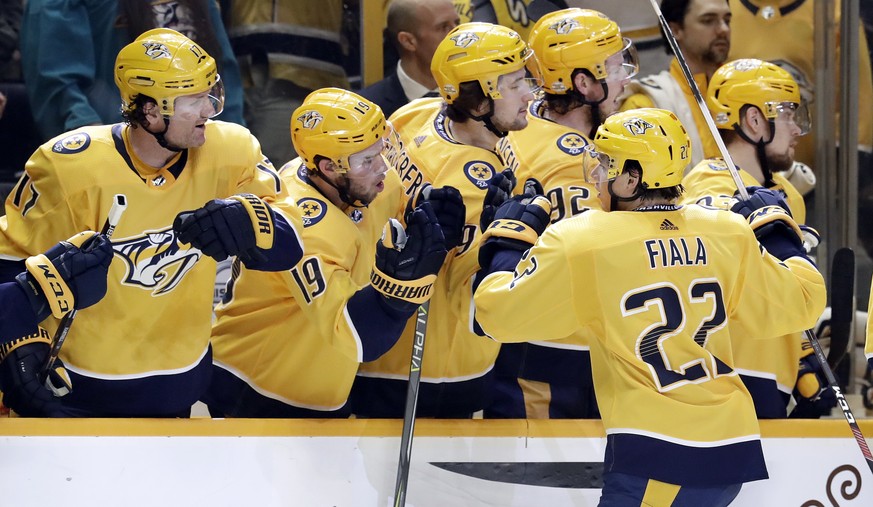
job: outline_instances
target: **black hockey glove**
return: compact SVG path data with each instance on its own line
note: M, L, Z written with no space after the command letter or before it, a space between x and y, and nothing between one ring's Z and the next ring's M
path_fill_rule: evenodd
M806 251L803 244L803 233L793 219L782 196L771 190L761 187L746 187L749 194L749 200L739 200L736 194L730 211L743 215L748 221L754 231L759 243L766 248L768 252L781 260L794 256L806 257Z
M520 253L529 249L550 223L551 205L549 200L535 191L542 189L535 180L527 180L525 187L525 193L511 198L505 202L497 209L494 220L484 233L479 247L479 264L483 269L488 270L491 264L491 260L498 251L507 250L514 250Z
M796 405L791 414L791 418L817 418L829 414L832 408L836 406L837 401L835 393L829 386L820 363L814 353L812 346L809 342L804 342L802 346L802 353L799 362L798 376L793 392Z
M252 262L266 262L266 256L259 250L272 248L275 227L273 212L269 205L253 194L239 194L226 199L214 199L200 209L179 213L172 224L180 242L190 244L217 261L221 261L231 256L236 256L245 264Z
M57 358L44 385L39 380L40 371L50 351L50 339L45 331L40 328L40 333L17 339L0 345L0 389L3 393L3 403L18 414L25 417L59 417L67 415L59 398L72 390L71 382L62 362Z
M462 196L456 188L449 186L434 188L431 184L426 184L421 187L420 191L410 198L407 204L405 219L408 223L411 214L416 206L426 201L430 203L442 229L445 240L446 248L450 250L461 244L466 216L466 208Z
M113 257L113 250L109 240L105 235L88 231L77 234L65 241L61 241L43 254L30 257L25 261L26 271L17 276L16 280L26 293L36 316L38 323L51 315L59 318L73 309L83 309L96 303L104 297L107 289L107 273Z
M443 233L430 203L426 201L420 205L409 215L405 232L396 220L390 220L384 229L382 239L377 243L375 265L370 281L373 288L383 294L388 305L394 311L411 313L419 305L431 298L433 284L447 254Z
M483 208L480 217L480 230L484 232L489 226L494 219L496 211L510 196L516 184L516 179L514 174L509 168L502 172L497 174L491 178L488 183L488 187L483 202Z

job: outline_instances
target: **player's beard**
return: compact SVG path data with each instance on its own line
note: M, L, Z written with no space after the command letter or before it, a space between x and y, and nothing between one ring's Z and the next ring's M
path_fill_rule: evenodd
M344 175L341 175L338 182L338 186L344 190L352 203L360 204L362 206L367 206L375 199L379 192L375 186L371 186L367 189L362 185L355 182L351 179Z
M718 40L713 42L707 50L703 53L702 58L703 61L709 63L721 66L727 59L730 47L729 41L720 41ZM727 42L727 46L716 46L716 42Z
M786 149L786 152L778 154L767 154L767 162L769 170L773 173L778 173L785 172L793 166L795 158L791 157Z
M504 122L497 119L496 117L492 116L492 121L496 129L502 132L506 132L522 130L527 126L528 122L526 114L525 115L521 115L509 122Z

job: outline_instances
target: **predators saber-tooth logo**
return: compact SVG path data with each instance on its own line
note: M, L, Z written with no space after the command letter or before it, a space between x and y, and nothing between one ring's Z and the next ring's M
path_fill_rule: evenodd
M307 111L300 115L296 120L301 123L302 127L310 130L315 128L323 120L323 116L319 112L315 111Z
M466 48L479 41L480 37L472 32L460 32L449 39L454 41L456 46L462 48Z
M141 44L145 47L145 54L153 60L161 58L171 58L171 55L168 49L164 44L156 42L150 42L148 41Z
M549 26L549 29L554 31L558 34L565 35L569 33L575 29L581 27L581 24L576 20L572 18L566 18L560 20L553 24Z
M184 277L196 264L202 254L198 249L181 247L171 227L156 231L147 231L138 236L113 241L114 253L125 261L126 271L122 284L136 286L146 290L152 290L152 296L158 296L168 293L178 286Z
M636 135L643 135L649 129L654 128L654 125L638 117L634 117L626 121L623 125L631 134Z

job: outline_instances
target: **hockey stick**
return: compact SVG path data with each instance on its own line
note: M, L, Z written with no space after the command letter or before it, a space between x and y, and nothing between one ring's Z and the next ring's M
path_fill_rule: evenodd
M394 506L399 507L405 506L413 439L416 409L418 398L425 341L425 333L427 325L429 312L429 300L418 307L410 365L410 370L402 433L398 468L395 487Z
M41 370L39 379L41 384L45 385L52 367L58 356L61 348L66 338L77 312L78 311L74 308L63 316L59 324L58 329L53 337L51 349ZM119 221L127 206L126 196L123 194L116 194L113 199L113 203L110 209L105 223L100 233L111 237ZM48 386L53 391L55 390Z
M716 142L731 175L737 187L738 193L743 200L748 200L749 196L737 169L733 163L701 94L680 49L673 33L664 17L656 0L650 0L667 39L689 85L713 137ZM834 390L839 405L842 410L857 443L872 473L873 471L873 456L846 400L840 389L833 372L814 333L810 330L806 330L805 335L812 347L830 387Z
M830 345L827 357L828 364L835 370L845 356L848 350L850 339L852 322L854 315L853 299L854 293L855 260L853 251L847 247L836 250L832 262L830 295L831 293L830 340Z

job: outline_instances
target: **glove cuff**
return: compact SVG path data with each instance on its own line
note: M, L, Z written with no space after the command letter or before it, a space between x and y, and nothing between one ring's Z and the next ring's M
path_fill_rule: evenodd
M24 284L25 291L30 295L37 293L36 286L38 286L46 300L53 316L59 318L73 309L75 301L73 293L52 262L43 253L24 260L28 275ZM39 307L35 305L35 309Z
M39 343L44 343L47 345L51 346L52 341L48 332L40 326L37 333L18 338L0 345L0 364L16 349L22 346Z
M754 230L762 228L766 225L778 221L782 221L795 232L801 244L803 240L803 234L800 228L788 212L779 206L772 205L756 209L749 215L748 222Z
M261 249L267 250L272 249L275 227L272 211L266 203L255 195L246 193L230 196L230 198L239 202L243 205L247 212L252 223L256 241L256 246Z
M413 280L398 280L382 272L378 267L374 266L373 271L370 278L370 282L374 289L386 296L392 298L400 299L411 303L420 304L426 301L430 298L434 282L437 278L435 274L427 275L419 279Z

